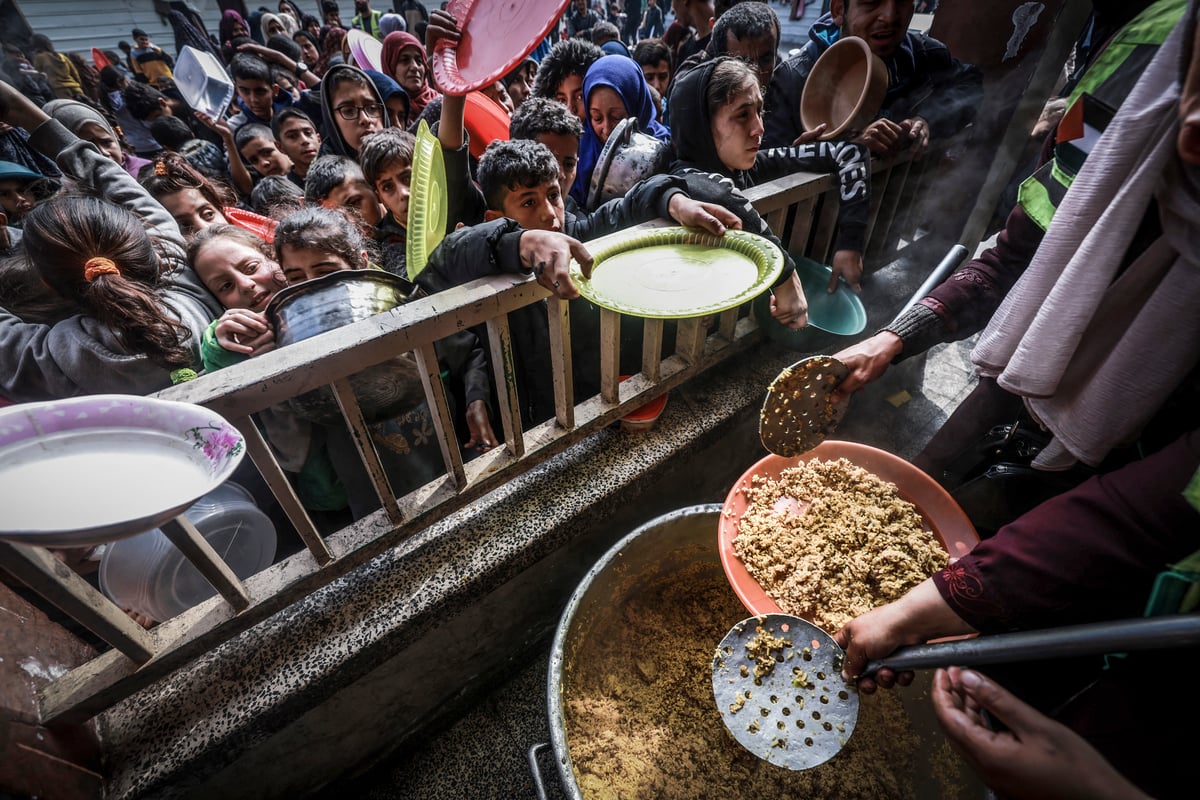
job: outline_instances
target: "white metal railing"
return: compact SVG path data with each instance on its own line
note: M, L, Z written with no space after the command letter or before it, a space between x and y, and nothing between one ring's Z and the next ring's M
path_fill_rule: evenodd
M231 421L244 435L249 456L307 547L244 581L239 580L183 515L162 529L219 592L215 597L146 631L45 549L0 543L0 565L113 647L43 687L40 696L43 724L84 721L399 543L406 537L443 518L620 418L626 413L756 343L762 336L745 307L720 314L711 330L700 318L678 321L672 356L660 358L664 329L662 320L645 320L641 373L621 382L618 374L620 315L601 311L600 394L577 403L573 396L569 306L533 282L497 275L445 291L158 393L158 397L204 405ZM326 384L331 385L383 507L328 537L319 534L252 418L255 413ZM348 380L350 374L410 351L418 361L447 474L399 498L392 492ZM494 375L508 377L498 393L505 446L463 463L433 347L435 341L477 323L488 326ZM833 175L800 173L755 187L745 193L791 252L826 262L831 253L838 203ZM556 417L531 429L522 429L513 375L507 313L547 299ZM903 198L916 192L929 163L901 160L884 165L876 161L867 257L877 256L895 233Z

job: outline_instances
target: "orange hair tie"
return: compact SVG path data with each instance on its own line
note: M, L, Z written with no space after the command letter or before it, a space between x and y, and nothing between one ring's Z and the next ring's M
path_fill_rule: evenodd
M98 275L113 274L119 275L120 271L115 263L110 259L103 257L94 257L89 259L85 262L84 277L89 282L93 282Z
M164 177L168 175L168 169L163 161L155 161L154 171L155 175L160 177Z

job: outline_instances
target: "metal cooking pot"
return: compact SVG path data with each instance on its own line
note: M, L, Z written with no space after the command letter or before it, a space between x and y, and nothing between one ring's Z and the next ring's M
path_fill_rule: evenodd
M554 759L565 795L572 800L585 800L575 777L567 736L564 709L570 695L572 662L583 641L595 630L609 630L620 625L623 607L664 575L682 573L695 565L706 565L714 576L725 577L719 555L717 531L723 507L719 504L689 506L651 520L619 541L590 569L573 594L560 619L551 650L547 681L549 722ZM931 755L945 744L928 698L929 672L918 674L913 686L897 691L915 728L922 736L922 755ZM953 777L959 798L982 798L989 795L976 776L965 769ZM548 798L537 755L548 747L545 743L531 747L528 756L539 800ZM916 797L943 796L939 777L931 775L913 788ZM703 577L689 571L689 577ZM713 715L718 715L714 700Z
M267 306L265 313L275 332L277 345L283 347L396 308L411 299L413 286L400 277L375 269L339 271L284 288L275 295ZM369 423L397 416L419 405L425 398L418 366L410 354L404 354L365 369L349 378L363 414ZM342 418L334 393L327 387L322 387L291 399L288 404L296 414L313 422L330 425Z
M669 145L640 130L637 117L630 117L617 124L606 142L594 167L587 197L587 210L594 210L608 200L624 196L629 189L637 183L653 175L665 173L669 164Z

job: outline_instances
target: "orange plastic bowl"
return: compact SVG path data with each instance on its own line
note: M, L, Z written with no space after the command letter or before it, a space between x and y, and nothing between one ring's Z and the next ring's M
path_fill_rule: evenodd
M871 51L867 42L861 38L850 36L840 39L821 54L810 73L803 90L800 107L801 122L806 130L814 130L823 123L828 127L820 139L829 140L863 130L878 114L887 91L889 79L886 64Z
M465 95L464 127L469 135L469 153L477 159L481 157L489 144L496 140L506 140L510 139L509 126L510 119L504 108L481 92L475 91Z
M843 458L883 479L896 485L901 497L916 506L928 528L938 537L953 561L969 552L979 541L978 534L966 514L940 484L912 464L883 450L853 442L826 440L812 450L791 459L770 454L753 465L741 476L727 495L719 523L719 551L723 567L735 593L753 615L785 613L749 573L736 554L733 542L738 533L738 526L749 505L742 489L750 486L753 476L778 478L784 470L815 458L828 460Z

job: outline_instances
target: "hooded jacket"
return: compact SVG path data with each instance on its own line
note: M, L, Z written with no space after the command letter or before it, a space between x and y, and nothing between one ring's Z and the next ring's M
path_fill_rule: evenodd
M918 115L928 121L932 138L945 138L964 128L973 120L983 95L982 73L976 66L964 64L952 57L944 44L923 34L909 31L894 54L883 60L889 72L889 83L879 116L898 122ZM800 117L800 103L807 78L820 55L840 38L840 30L828 12L815 22L809 32L810 40L800 52L781 63L773 74L766 100L764 147L787 147L804 129Z
M870 161L865 146L845 142L820 142L796 147L760 150L751 170L731 170L720 159L712 133L712 120L708 111L706 95L714 68L729 57L719 57L701 63L678 80L670 95L670 111L676 133L674 142L677 158L671 169L672 173L686 178L689 193L694 199L717 203L728 208L741 218L745 230L760 234L778 245L785 254L785 269L779 283L791 275L794 263L781 242L740 191L761 182L799 171L837 173L841 201L838 214L839 229L836 248L862 251L869 211Z
M85 124L90 123L98 125L116 141L121 141L103 115L90 106L74 100L54 100L44 106L43 111L61 123L76 136L82 136L81 129ZM131 176L137 178L141 168L151 161L131 155L123 151L122 165Z

